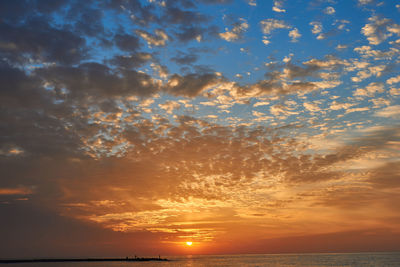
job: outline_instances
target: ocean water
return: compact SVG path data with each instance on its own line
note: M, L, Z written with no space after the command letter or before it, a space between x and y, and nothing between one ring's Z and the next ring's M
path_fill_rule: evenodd
M192 256L166 257L172 261L164 262L86 262L44 263L24 263L0 264L0 266L15 267L107 267L135 267L139 266L150 267L225 267L239 266L244 267L285 266L283 267L295 266L306 266L311 267L334 266L400 266L400 253L330 253L328 254L284 254L230 255L206 255L202 256L194 255Z

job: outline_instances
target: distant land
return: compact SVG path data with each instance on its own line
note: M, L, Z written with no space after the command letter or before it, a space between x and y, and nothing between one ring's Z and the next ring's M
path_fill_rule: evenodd
M114 262L135 261L169 261L168 259L157 257L159 258L142 258L138 257L132 258L127 257L125 258L75 258L63 259L61 258L49 259L6 259L0 260L0 263L24 263L45 262L107 262L111 261Z

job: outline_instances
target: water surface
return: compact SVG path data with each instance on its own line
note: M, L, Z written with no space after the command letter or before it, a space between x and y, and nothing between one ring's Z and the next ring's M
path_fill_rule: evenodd
M298 266L322 267L324 266L400 266L400 253L331 253L327 254L262 254L230 255L178 256L174 256L166 257L172 261L166 262L74 262L52 263L28 263L2 264L2 266L17 267L109 267L134 267L138 266L151 267L227 267L237 266L246 267L285 266L283 267Z

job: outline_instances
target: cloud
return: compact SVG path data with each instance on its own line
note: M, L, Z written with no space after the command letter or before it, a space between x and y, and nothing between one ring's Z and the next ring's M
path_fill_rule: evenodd
M358 2L360 5L364 5L373 3L375 0L358 0Z
M400 187L400 162L389 162L383 166L375 169L370 172L368 180L376 186L380 188L396 188Z
M268 37L263 37L262 41L264 45L267 45L271 42L266 38Z
M373 50L371 46L363 46L359 47L353 48L355 49L353 50L359 53L364 57L366 58L368 57L372 57L377 60L384 59L386 59L391 60L394 56L398 54L400 50L396 48L391 47L388 51L374 50Z
M3 144L1 149L0 150L0 155L11 156L17 156L22 155L24 154L24 150L21 149L21 148L14 146L10 144Z
M340 30L344 30L349 31L349 30L345 28L348 23L349 25L350 21L346 20L337 20L336 19L335 24L339 25L336 27Z
M0 4L1 5L0 12L1 17L8 23L15 23L28 15L30 11L28 11L25 7L26 3L22 2L5 3L5 2Z
M67 95L77 100L83 100L89 97L103 98L104 97L113 97L133 95L148 96L153 94L160 90L160 86L152 77L147 74L133 70L123 70L115 71L104 65L96 63L86 63L75 67L70 67L54 66L36 70L36 75L56 88L56 90L67 90Z
M395 83L399 83L400 81L400 75L397 75L399 76L389 78L386 82L386 83L391 85Z
M283 9L283 5L285 0L274 0L274 4L272 8L272 10L279 13L282 13L287 12L285 11L287 10Z
M1 150L5 151L9 154L14 156L6 160L2 154L2 163L9 166L2 165L2 173L7 176L8 181L14 181L6 186L17 186L27 182L18 170L19 166L18 164L22 164L26 161L31 163L31 157L40 157L44 155L51 157L59 157L62 155L68 157L80 156L79 147L81 143L78 136L64 127L65 121L71 120L77 125L82 122L79 118L72 119L73 113L72 108L67 105L62 100L60 104L56 102L60 96L55 93L45 89L40 79L34 75L27 75L21 70L5 65L1 67L0 81L6 79L7 83L1 82L2 86L1 91L2 108L1 121L8 126L3 128L3 134L1 138ZM17 159L21 157L21 161ZM34 183L33 181L27 184Z
M310 22L310 25L313 26L312 31L313 34L318 34L322 32L322 24L319 22Z
M199 0L202 2L208 4L229 4L234 0Z
M324 13L330 15L332 15L336 12L334 8L329 6L330 7L326 7L324 10Z
M375 246L370 243L377 242L380 248L389 247L398 245L398 233L390 228L372 228L368 227L364 229L350 230L344 230L333 232L309 235L300 235L288 237L276 238L270 238L257 242L256 250L259 254L266 250L272 253L278 253L282 250L286 253L307 253L317 251L323 253L329 253L329 251L336 251L337 244L341 244L340 246L343 250L354 251L370 251ZM330 194L326 196L327 203L338 206L342 204L344 208L347 203L352 202L353 206L358 208L357 201L359 196L368 203L374 202L368 200L368 191L357 188L346 190L333 190ZM245 243L240 246L244 248L249 247L249 243ZM364 198L362 193L366 194ZM317 223L312 225L316 227ZM345 208L349 209L349 205Z
M230 93L236 97L253 97L265 94L276 95L284 94L305 93L321 89L333 88L341 84L341 81L337 80L337 75L332 74L326 75L322 70L339 71L346 66L350 65L349 61L339 59L331 55L327 55L324 59L312 59L299 65L294 65L290 59L280 66L280 71L277 67L274 71L265 73L266 79L257 82L252 84L242 85L235 84L235 86ZM323 80L315 80L315 78L320 78ZM313 81L309 81L308 79L314 79Z
M284 83L280 80L275 78L270 79L262 80L256 83L244 86L240 86L236 85L230 92L231 95L236 98L244 98L260 96L265 95L278 95L287 94L304 93L319 89L317 82L301 82L295 81L291 83Z
M162 17L161 20L168 23L183 25L194 25L207 22L209 18L205 15L195 11L189 10L184 10L179 7L178 6L173 4L174 5L169 5L165 10L165 12ZM208 3L212 3L212 2L216 3L219 1L208 1ZM220 0L219 3L225 2L229 2L227 1ZM169 2L172 3L174 2Z
M198 60L198 56L196 54L190 53L186 53L178 51L177 55L171 58L172 61L174 61L179 64L184 65L191 64L197 61Z
M178 102L172 101L166 101L165 103L157 105L159 106L159 107L167 112L167 114L172 114L172 113L175 109L179 109L181 106Z
M169 93L173 95L179 95L189 97L194 97L209 89L218 84L218 82L220 79L217 75L213 74L205 73L207 74L188 74L183 76L175 74L170 77L169 81L164 90Z
M147 53L137 52L139 53L135 53L127 55L116 55L111 59L108 62L111 64L116 66L120 68L129 69L133 69L142 66L148 62L153 59L153 58L152 54L148 53Z
M395 105L391 106L384 108L380 110L375 113L375 116L389 118L398 118L400 115L400 105Z
M258 102L253 105L254 107L263 106L267 106L271 103L266 101L260 101L262 102Z
M169 37L164 30L160 29L156 29L155 31L155 35L149 33L143 30L136 30L136 33L142 38L146 40L149 47L154 46L165 46L167 41L169 40Z
M400 88L396 89L397 88L391 88L389 91L389 92L392 96L396 96L400 95Z
M28 75L23 71L2 62L0 64L0 96L1 94L0 103L5 107L28 108L35 108L49 104L50 100L49 96L41 85L41 80L37 77Z
M319 40L325 39L326 38L326 34L322 33L322 31L323 27L321 22L317 22L313 21L314 22L310 22L309 25L311 25L313 27L311 31L312 31L313 34L318 35L317 38Z
M295 28L289 32L289 37L293 38L292 39L291 41L293 42L297 42L298 41L298 37L299 38L302 36L299 32L297 28Z
M256 0L248 0L248 4L251 6L257 6L257 4Z
M13 24L1 23L0 30L2 37L0 43L0 50L3 55L13 62L17 62L24 63L34 59L40 63L47 63L76 64L87 57L88 50L85 39L67 29L57 29L50 26L46 20L40 19L31 19L22 24Z
M288 25L282 20L270 19L266 19L260 22L261 28L263 33L268 35L272 33L275 29L289 29L292 27Z
M384 90L384 85L381 83L374 82L372 83L371 83L364 88L362 90L361 88L356 90L353 94L355 96L367 96L372 97L377 93L383 92Z
M339 50L344 50L348 48L348 46L346 45L340 45L340 44L336 46L336 49Z
M270 106L270 113L275 116L283 115L286 116L295 115L299 114L298 112L294 111L292 111L292 108L281 105L272 105L274 106Z
M298 30L297 28L293 28L284 21L283 20L271 19L265 19L260 22L262 32L267 35L271 35L273 31L277 29L292 29L289 33L289 37L293 38L292 39L291 42L297 42L297 39L301 37L301 35ZM269 36L263 36L262 42L266 45L270 44Z
M137 50L140 46L139 41L139 39L135 36L124 34L118 34L114 36L114 40L118 48L124 51L133 51Z
M309 111L313 112L317 112L321 110L319 106L317 104L309 103L305 102L304 104L303 102L303 106Z
M398 35L400 34L399 25L395 24L393 24L391 20L386 18L381 18L377 16L374 16L369 18L370 23L367 24L362 28L361 33L365 35L370 44L374 45L378 45L384 41L394 33Z
M374 76L379 77L385 72L387 71L388 66L386 65L380 65L376 66L372 66L358 72L357 71L357 76L351 78L352 81L355 82L360 82L374 75Z
M295 65L289 60L284 66L283 73L283 77L288 77L286 78L292 79L301 77L303 78L308 76L313 77L319 77L323 78L323 74L318 73L323 70L328 70L332 71L334 70L338 70L343 67L350 64L346 60L342 60L335 57L331 55L326 55L324 59L311 59L305 62L300 65Z
M315 58L305 62L303 64L312 68L318 68L328 70L332 70L336 69L340 67L347 66L350 64L347 60L343 60L331 55L326 55L324 59L323 60L315 59Z
M220 38L225 40L229 42L238 40L243 38L243 34L249 27L249 25L246 20L241 18L240 21L242 22L235 23L231 31L229 31L226 27L226 32L220 33L219 34Z
M253 110L252 113L253 116L260 117L265 116L265 113L260 112L256 111Z
M370 108L368 107L361 107L359 108L353 108L347 109L345 113L347 114L350 113L357 112L366 111L370 111Z
M31 195L33 193L32 189L25 187L21 187L17 188L0 188L0 196L5 195Z
M337 110L344 109L346 110L355 104L347 103L340 103L336 101L333 101L330 106L329 108L332 110Z
M195 41L200 42L207 37L207 35L213 36L217 35L218 27L213 25L211 25L205 28L201 27L197 25L182 25L179 29L179 31L174 32L174 34L178 39L179 40L183 42L187 42L193 40L197 40Z
M143 4L137 0L128 1L120 0L114 0L112 1L103 2L101 6L103 10L104 9L110 9L119 14L127 15L130 20L142 26L147 26L151 23L159 23L162 21L159 17L155 10L154 5L149 5ZM82 10L81 3L76 3L76 11ZM90 5L92 4L89 0L86 4Z

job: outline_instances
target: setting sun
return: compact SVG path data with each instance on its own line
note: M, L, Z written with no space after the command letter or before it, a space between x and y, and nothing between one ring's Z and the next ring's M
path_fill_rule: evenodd
M193 243L191 241L187 241L186 244L188 246L192 246Z

